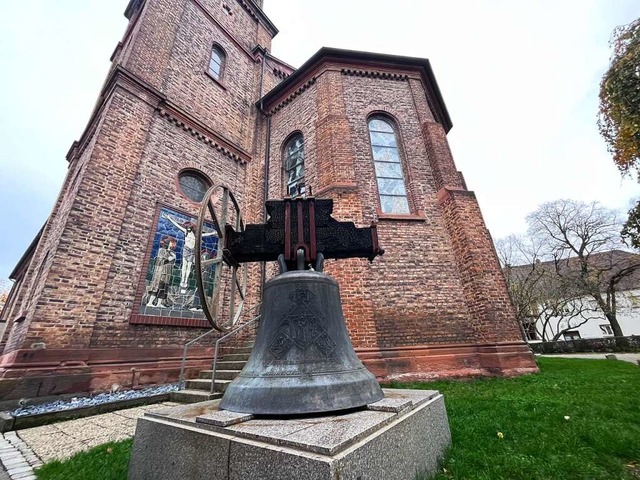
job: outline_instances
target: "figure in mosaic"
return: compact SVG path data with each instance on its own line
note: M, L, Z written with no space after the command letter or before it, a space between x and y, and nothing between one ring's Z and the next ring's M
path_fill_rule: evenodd
M180 223L172 217L166 214L162 215L168 220L185 236L184 241L182 255L181 275L180 284L181 293L185 293L188 286L188 282L195 259L195 242L196 238L195 233L196 225L190 221ZM215 232L202 233L203 238L216 235Z
M151 282L149 286L149 297L146 306L163 308L167 307L166 303L168 286L170 286L173 269L176 259L175 249L178 241L172 237L164 236L161 240L153 268L153 274Z

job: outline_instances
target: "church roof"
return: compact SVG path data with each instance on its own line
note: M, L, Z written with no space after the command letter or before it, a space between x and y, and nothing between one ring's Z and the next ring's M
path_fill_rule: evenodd
M418 71L421 75L428 93L429 104L437 121L441 124L447 133L451 128L452 123L429 61L428 59L350 50L323 47L310 58L298 69L260 99L256 104L266 111L291 90L308 79L314 71L318 69L322 64L330 62L340 63L352 66L367 68L377 68Z

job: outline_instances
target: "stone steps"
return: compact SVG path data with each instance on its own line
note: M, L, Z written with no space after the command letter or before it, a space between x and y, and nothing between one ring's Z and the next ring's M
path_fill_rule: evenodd
M216 369L216 379L225 380L233 380L240 372L240 370L230 370ZM212 370L203 370L198 374L200 379L210 380L212 376Z
M235 353L231 354L226 354L219 359L222 361L239 361L246 362L249 358L249 353Z
M239 347L235 348L225 347L224 352L220 357L221 358L228 356L226 355L237 354L241 354L246 355L250 354L252 350L252 346L245 346L243 347Z
M247 361L243 361L239 360L241 361L218 361L217 366L217 370L234 370L239 371L243 369L246 362ZM211 372L211 369L206 371Z
M186 389L203 390L210 391L211 387L211 379L194 379L186 381ZM224 392L229 384L233 380L221 380L216 377L214 392Z
M200 390L186 389L181 391L171 392L170 396L170 400L175 402L182 403L194 403L217 399L222 397L222 393L218 392L213 394L209 393L209 390Z
M210 394L212 370L203 370L199 372L198 378L186 380L184 390L171 393L171 400L180 403L193 403L221 398L228 385L241 371L249 357L253 346L254 341L249 341L240 347L225 347L223 356L221 355L217 364L215 387L213 394Z

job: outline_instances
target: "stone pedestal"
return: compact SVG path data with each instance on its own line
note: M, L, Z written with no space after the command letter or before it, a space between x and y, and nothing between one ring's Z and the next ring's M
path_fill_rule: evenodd
M231 479L274 480L299 479L312 480L380 480L413 480L417 473L433 473L451 440L443 396L436 391L387 389L384 399L361 410L323 416L301 416L289 419L255 418L251 415L220 410L218 400L171 408L160 412L148 413L138 421L129 471L129 480L156 479L170 480L177 479L204 480Z

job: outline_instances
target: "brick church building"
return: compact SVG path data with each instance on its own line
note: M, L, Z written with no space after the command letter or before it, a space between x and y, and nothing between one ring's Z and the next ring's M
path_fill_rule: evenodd
M128 387L176 380L184 344L210 328L199 307L193 264L193 225L205 189L220 183L231 187L249 224L265 221L264 200L312 192L315 197L334 199L334 218L365 227L376 221L379 240L386 253L372 262L360 258L327 263L326 271L339 281L347 325L356 353L379 379L412 379L462 375L505 375L536 371L535 363L518 326L499 264L474 193L468 190L453 161L445 135L453 126L428 60L323 47L297 70L270 54L270 46L277 29L263 12L261 0L131 0L124 13L130 22L111 58L112 65L85 130L67 153L68 173L51 215L10 276L15 283L0 318L8 324L0 344L0 399L108 389L113 383ZM194 369L210 364L212 337L189 350L189 366ZM269 275L272 267L256 264L251 267L249 305L259 300L264 270ZM202 249L216 249L212 238Z

